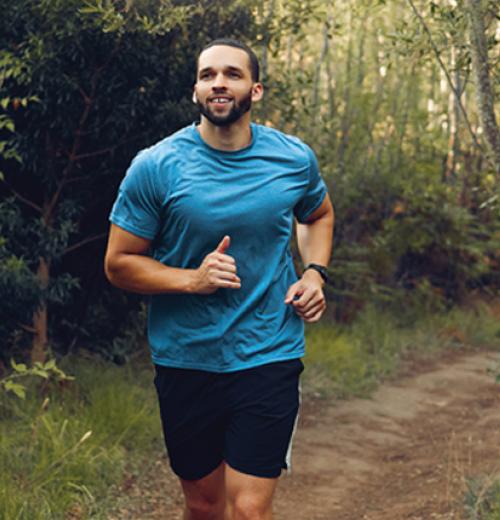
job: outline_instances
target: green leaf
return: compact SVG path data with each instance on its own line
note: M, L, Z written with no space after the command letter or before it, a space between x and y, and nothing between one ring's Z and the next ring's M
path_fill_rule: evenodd
M11 365L16 372L20 373L24 373L27 371L27 367L26 365L22 363L18 364L12 359L11 360Z
M56 362L53 358L45 363L44 367L46 370L50 370L56 368Z
M4 110L6 110L10 101L10 98L8 97L4 98L3 97L0 101L0 104Z
M34 375L36 375L45 379L48 379L49 377L49 376L48 372L43 369L37 368L36 367L32 369L31 373Z
M4 384L5 390L8 391L12 392L17 396L22 399L25 399L26 393L25 387L22 385L18 383L14 383L13 381L6 381Z

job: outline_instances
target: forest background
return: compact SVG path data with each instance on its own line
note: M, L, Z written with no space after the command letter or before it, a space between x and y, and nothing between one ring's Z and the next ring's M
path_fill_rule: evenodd
M0 0L0 341L0 380L3 389L23 397L23 376L34 375L48 381L66 379L55 360L73 374L76 359L104 360L110 364L129 365L144 354L145 299L112 288L104 278L103 267L109 212L125 170L137 152L198 118L191 96L197 54L203 45L215 37L236 37L250 44L259 55L266 94L253 110L256 121L299 136L314 148L336 209L334 258L330 267L331 282L326 286L329 305L325 323L341 328L369 314L371 322L380 322L380 312L398 327L410 326L420 317L444 312L475 297L485 301L497 297L500 284L500 139L494 110L499 88L499 22L494 0L287 0L169 0L19 0L13 3ZM15 417L10 396L1 406L4 417Z

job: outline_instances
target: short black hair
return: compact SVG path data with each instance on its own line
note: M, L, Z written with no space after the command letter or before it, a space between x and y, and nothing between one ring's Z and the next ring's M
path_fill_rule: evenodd
M240 49L246 52L248 56L250 64L251 77L254 82L258 82L260 75L260 68L258 59L256 55L252 49L247 45L239 40L228 38L220 38L213 40L203 47L199 55L206 50L214 46L228 46Z

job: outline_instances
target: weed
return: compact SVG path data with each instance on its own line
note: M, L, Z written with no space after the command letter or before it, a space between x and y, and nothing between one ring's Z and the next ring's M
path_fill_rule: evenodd
M9 520L49 520L65 519L70 512L80 511L80 519L103 514L101 503L111 485L119 481L131 449L137 457L154 446L160 449L161 435L155 397L152 393L150 369L135 370L130 366L120 368L94 360L72 358L64 361L64 368L76 376L76 382L61 388L52 388L42 403L35 383L28 386L25 401L4 393L0 401L0 463L0 517Z
M465 510L469 520L500 520L500 480L492 478L470 478L466 480L467 490L465 497Z

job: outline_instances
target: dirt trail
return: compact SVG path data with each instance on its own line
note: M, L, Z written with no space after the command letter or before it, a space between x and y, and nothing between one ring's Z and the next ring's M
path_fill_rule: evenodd
M500 353L486 352L464 354L447 352L437 361L411 363L406 374L401 375L396 381L382 386L368 399L355 399L331 405L305 393L298 430L294 442L292 474L281 479L275 502L275 520L405 520L462 519L466 478L481 475L500 475L500 387L486 370L500 363ZM165 462L161 459L150 472L150 478L133 481L122 493L128 495L127 503L120 507L116 519L153 520L177 520L181 518L182 498L177 491L166 496L166 490L179 489Z

